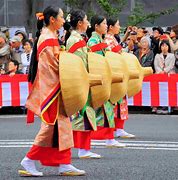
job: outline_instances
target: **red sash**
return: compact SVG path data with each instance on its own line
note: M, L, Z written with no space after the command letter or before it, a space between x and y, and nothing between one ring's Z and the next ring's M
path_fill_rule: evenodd
M112 52L119 52L122 48L122 46L120 45L118 45L111 49Z
M100 51L108 47L109 46L105 43L100 43L95 45L94 45L90 47L90 50L93 52Z
M82 48L86 46L86 42L84 40L80 40L80 41L71 46L71 47L68 51L68 52L73 53L77 50L77 49Z

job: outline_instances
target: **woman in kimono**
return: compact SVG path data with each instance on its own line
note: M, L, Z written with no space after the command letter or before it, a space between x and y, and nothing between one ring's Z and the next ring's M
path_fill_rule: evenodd
M90 133L91 135L91 130L96 130L96 123L95 112L90 105L90 96L88 100L88 101L84 108L81 111L74 115L72 117L73 132L74 146L76 148L78 148L78 154L79 158L101 158L101 156L97 154L90 151L91 147L91 140ZM66 49L70 52L75 54L81 58L88 72L87 54L87 50L86 43L82 36L82 34L86 33L87 28L89 23L88 22L87 17L85 12L81 10L73 10L69 15L68 20L72 29L70 36L67 41L66 44Z
M135 135L128 133L124 130L124 126L125 122L128 118L128 109L126 97L122 98L117 104L115 108L115 118L114 116L115 121L116 135L117 137L126 138L134 138L135 136ZM104 42L107 43L108 47L106 48L110 51L114 51L112 52L120 53L122 48L120 44L118 42L114 36L114 35L118 35L120 31L120 27L119 22L117 19L108 19L107 22L108 28L108 32L105 37Z
M92 139L102 140L106 140L106 146L109 147L125 147L125 145L121 143L120 143L114 139L114 130L115 126L114 119L114 113L113 108L114 106L108 101L104 103L104 105L96 110L97 125L97 129L98 128L96 132L94 130L92 133ZM91 22L91 31L93 31L89 40L88 41L88 45L92 51L103 56L105 56L105 51L107 47L106 43L104 46L103 41L104 43L102 36L106 34L107 32L107 22L105 17L95 15L97 16L92 17Z
M60 58L59 49L59 44L57 36L57 30L64 25L63 11L59 8L50 6L45 9L43 13L37 13L38 20L37 21L37 26L38 30L36 34L37 37L34 45L29 74L29 81L32 82L33 86L26 103L26 107L35 114L39 116L42 121L41 128L35 139L32 147L21 162L21 164L26 171L19 170L19 175L30 176L43 176L43 173L38 171L35 166L35 161L40 161L42 165L47 166L53 166L58 167L58 171L59 175L67 175L71 176L80 175L84 175L85 171L78 169L71 165L71 147L73 146L72 129L69 117L65 115L61 98L60 88L59 73L59 56ZM45 24L45 27L42 25Z

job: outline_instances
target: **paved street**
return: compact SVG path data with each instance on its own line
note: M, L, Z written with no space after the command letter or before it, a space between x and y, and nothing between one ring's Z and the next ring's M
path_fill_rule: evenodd
M98 153L105 157L99 160L79 160L77 157L77 151L73 149L73 164L82 169L86 170L87 174L85 177L61 177L57 176L57 168L43 167L39 164L37 165L40 170L44 172L45 176L38 179L64 179L69 180L73 179L80 180L86 179L91 180L161 180L174 180L178 179L178 115L143 115L131 114L129 120L126 124L126 129L127 131L137 135L137 138L132 140L118 140L127 144L127 148L121 149L106 149L104 141L93 141L92 143L93 151ZM25 125L25 117L21 115L8 116L0 115L0 121L0 180L37 179L35 178L23 178L19 177L17 172L20 168L20 162L32 144L35 136L39 129L40 121L37 117L34 125Z

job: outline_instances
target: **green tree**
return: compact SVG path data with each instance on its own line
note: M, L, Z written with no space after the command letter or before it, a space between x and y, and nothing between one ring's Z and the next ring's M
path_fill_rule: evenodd
M178 8L178 4L177 4L173 7L168 9L162 10L158 12L145 13L144 6L143 4L137 1L136 2L135 7L131 13L128 17L128 20L127 25L136 26L146 22L148 22L152 24L154 24L155 20L160 17L164 15L169 15L176 11Z
M106 16L107 17L115 17L119 15L119 14L127 3L127 0L98 0L94 1L90 0L89 1L81 0L64 0L65 4L71 9L73 9L77 8L82 9L86 11L89 17L97 13L96 12L94 12L95 7L97 9L101 9L101 14Z
M121 11L122 11L124 7L127 3L127 1L125 0L114 0L116 1L108 0L96 0L96 1L105 13L105 15L109 17L113 17L118 16Z

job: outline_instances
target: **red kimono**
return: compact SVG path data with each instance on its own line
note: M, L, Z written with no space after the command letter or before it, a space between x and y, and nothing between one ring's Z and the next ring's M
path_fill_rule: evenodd
M58 166L61 164L70 164L71 158L71 154L70 149L73 145L72 129L70 119L64 115L63 106L60 89L59 74L59 45L58 40L56 35L48 29L44 28L39 39L37 47L38 68L36 77L32 87L32 90L28 98L26 103L26 107L40 117L42 121L41 128L35 139L34 144L28 153L27 157L33 160L39 160L43 165L52 166Z

